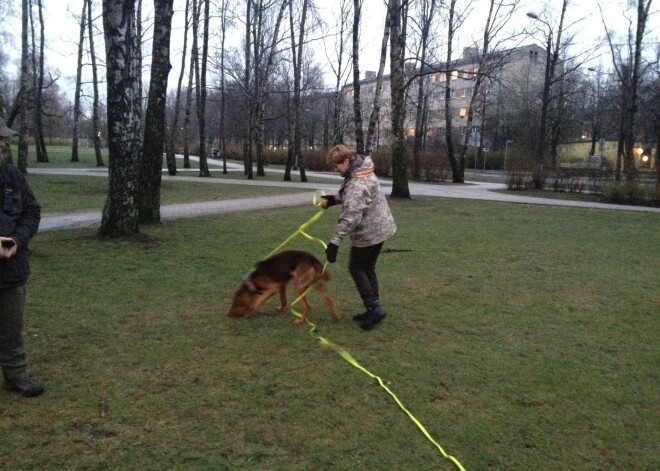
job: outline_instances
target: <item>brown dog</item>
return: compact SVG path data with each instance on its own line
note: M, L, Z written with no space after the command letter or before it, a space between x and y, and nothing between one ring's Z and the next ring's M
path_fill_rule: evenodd
M233 302L228 315L232 317L253 317L260 306L278 291L280 295L280 305L278 311L283 312L287 305L286 285L292 281L296 294L300 297L310 286L314 285L325 301L334 320L339 320L333 300L326 290L324 285L329 279L328 273L324 271L322 263L309 252L297 250L286 250L257 263L255 270L247 276L234 294ZM306 298L302 296L303 310L303 316L294 322L301 324L305 322L309 314L311 307Z

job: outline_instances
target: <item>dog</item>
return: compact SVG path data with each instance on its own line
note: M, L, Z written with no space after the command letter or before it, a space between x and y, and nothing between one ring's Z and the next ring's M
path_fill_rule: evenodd
M291 282L297 295L301 295L313 284L323 298L327 305L334 322L339 320L333 299L325 289L325 282L329 280L329 274L323 270L323 265L315 256L308 252L299 250L285 250L257 263L255 269L250 274L246 276L234 295L232 305L228 313L228 317L243 317L250 318L254 316L261 305L278 292L280 296L279 312L283 312L288 304L286 292L286 286ZM296 320L297 324L305 323L309 314L311 307L304 295L301 300L303 305L303 315Z

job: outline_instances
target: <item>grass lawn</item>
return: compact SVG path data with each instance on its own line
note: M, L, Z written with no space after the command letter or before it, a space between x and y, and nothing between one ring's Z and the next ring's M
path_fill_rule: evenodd
M319 347L306 328L293 325L293 314L277 314L274 300L253 320L227 318L232 293L255 260L263 257L315 213L309 206L173 221L142 229L150 242L97 241L93 229L40 233L33 239L26 333L32 374L48 387L45 396L30 400L0 391L0 469L41 470L389 470L455 470L376 383L331 351ZM371 332L361 332L349 317L361 307L346 268L348 243L342 243L329 286L343 319L333 324L319 296L311 293L312 317L321 335L345 347L365 368L380 376L440 444L469 470L660 470L660 425L658 378L660 220L656 214L546 207L459 200L418 198L391 203L399 229L378 262L382 295L389 317ZM312 233L326 240L337 216L333 208L310 229ZM301 237L291 245L322 255L321 246ZM98 413L101 401L109 407L105 418Z

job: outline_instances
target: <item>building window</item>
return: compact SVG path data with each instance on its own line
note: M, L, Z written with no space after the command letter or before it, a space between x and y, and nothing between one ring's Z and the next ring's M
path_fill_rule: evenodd
M450 97L453 98L455 97L455 89L451 89L450 92Z
M414 137L415 135L415 129L413 128L407 128L405 132L405 135L409 137Z
M466 107L461 107L459 110L459 116L461 117L465 117L467 116L468 108Z
M467 89L465 88L464 87L461 91L461 97L466 97L467 95Z
M451 73L451 80L456 80L458 78L459 72L458 70L453 70Z

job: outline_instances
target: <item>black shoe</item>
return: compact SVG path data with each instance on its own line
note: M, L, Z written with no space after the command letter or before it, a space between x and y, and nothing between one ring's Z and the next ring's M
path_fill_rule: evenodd
M386 313L381 309L373 311L369 311L367 316L359 323L360 327L364 330L370 330L379 323L386 317Z
M366 311L362 313L354 314L352 317L354 321L360 322L365 321L369 314L369 311Z
M35 397L41 395L44 391L44 387L38 382L32 379L28 376L13 380L5 378L4 388L8 391L19 392L24 397Z

